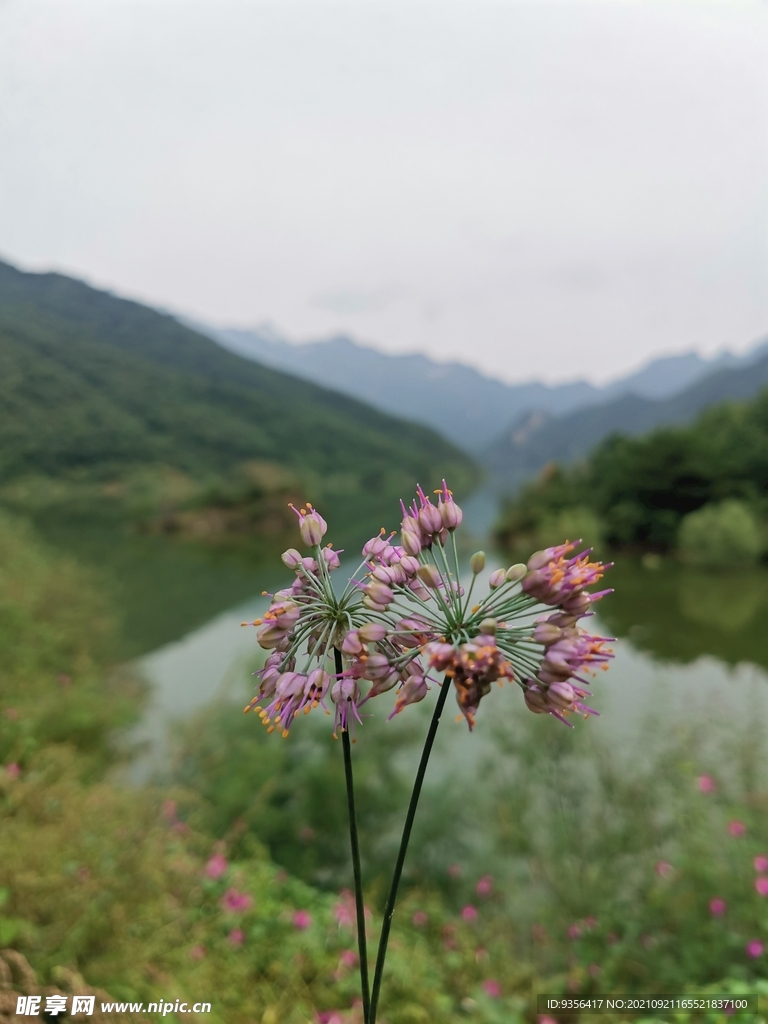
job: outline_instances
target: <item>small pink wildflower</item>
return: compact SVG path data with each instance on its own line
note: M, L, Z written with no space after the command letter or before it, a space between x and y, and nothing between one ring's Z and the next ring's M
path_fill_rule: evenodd
M714 916L721 916L726 913L727 907L726 901L721 898L717 897L710 900L709 905L710 913Z
M219 902L227 912L241 912L249 909L253 903L253 899L249 894L241 892L234 888L229 888Z
M317 1024L344 1024L344 1018L342 1012L335 1010L330 1011L318 1011L316 1016Z
M293 914L292 923L299 930L305 930L311 926L312 922L312 918L308 911L304 910L298 910Z
M455 879L461 877L462 873L462 868L457 864L453 864L448 867L447 872L448 876Z
M241 945L244 941L245 935L242 929L236 928L229 932L228 938L231 944L237 946Z
M201 944L198 944L191 948L190 953L190 958L196 961L203 959L206 955L206 950L205 946Z
M414 912L412 919L412 924L417 927L422 927L427 924L429 919L427 913L421 910Z
M340 965L348 970L352 968L358 963L358 954L352 950L343 950L340 956Z
M499 998L502 993L501 987L498 981L494 979L486 979L482 984L483 989L488 996L492 998Z
M754 939L747 943L745 947L745 951L749 957L755 959L760 957L764 951L764 944L759 940Z
M478 916L478 911L473 905L467 905L462 908L461 915L462 919L466 922L473 922Z
M768 896L768 878L760 876L755 879L755 888L758 894L763 897Z
M717 786L714 779L711 775L705 774L698 777L697 782L699 791L703 794L710 794L716 791Z
M568 928L567 933L569 939L576 939L580 937L582 933L581 927L578 923L574 923Z
M595 928L598 924L598 920L594 916L590 916L585 918L583 923L586 928L590 929Z
M662 878L669 878L674 872L674 868L669 862L663 861L659 861L656 865L655 869L658 876Z
M6 774L12 778L18 778L21 773L21 769L18 763L14 763L6 764L5 769Z
M768 872L768 858L764 855L758 855L753 860L753 864L755 872Z
M204 872L207 877L213 879L218 879L228 870L228 863L223 854L217 852L209 859L205 866Z
M177 806L176 801L170 799L163 801L161 807L161 816L167 823L174 823L177 819Z
M494 880L491 875L486 874L480 878L475 887L476 893L480 896L487 896L492 892Z
M741 820L734 820L728 823L728 832L733 837L741 837L747 832L746 826Z

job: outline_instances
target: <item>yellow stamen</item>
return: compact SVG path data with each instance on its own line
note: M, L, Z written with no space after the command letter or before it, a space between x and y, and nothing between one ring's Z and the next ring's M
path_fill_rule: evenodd
M270 734L274 731L275 727L276 726L272 725L267 729L268 734Z
M282 733L282 738L287 738L289 734L289 733L288 729L284 729Z

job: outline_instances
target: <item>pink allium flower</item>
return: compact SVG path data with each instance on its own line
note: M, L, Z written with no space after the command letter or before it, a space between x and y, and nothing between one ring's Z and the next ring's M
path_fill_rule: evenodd
M14 763L6 764L5 769L6 774L13 778L18 778L21 773L21 769L18 763Z
M764 855L759 855L754 858L753 862L754 870L757 872L768 872L768 858Z
M569 939L576 939L580 937L582 933L581 927L578 923L574 923L568 928L567 933Z
M715 792L717 787L714 779L711 775L705 774L698 777L697 782L699 791L703 794L709 794Z
M754 939L747 943L745 947L745 951L749 957L755 959L760 957L764 951L764 944L759 940Z
M448 867L447 872L448 876L455 879L461 877L462 873L462 868L457 864L453 864Z
M414 913L412 919L412 923L417 927L421 927L425 926L428 922L429 918L427 913L421 910Z
M190 951L190 958L196 961L203 959L206 955L206 948L201 944L196 944Z
M488 996L492 998L499 998L502 993L501 987L498 981L494 979L486 979L482 984L483 989Z
M312 918L308 911L304 910L298 910L293 914L292 923L299 930L305 930L311 926L312 922Z
M461 915L462 919L466 922L473 922L478 916L478 911L473 905L467 905L462 908Z
M758 894L763 897L768 896L768 878L760 876L755 879L755 888Z
M728 823L728 832L733 837L741 837L747 832L746 826L741 820L734 820Z
M721 916L725 914L727 909L726 901L718 897L710 900L709 905L710 913L714 916Z
M222 853L216 853L207 861L204 871L205 875L209 878L214 879L220 878L228 870L228 862Z
M228 938L231 944L238 946L244 943L245 935L242 929L236 928L229 932Z
M241 892L233 888L229 888L221 899L220 903L225 910L229 912L241 912L249 909L253 903L253 899L249 894Z
M674 868L669 862L663 861L659 861L656 865L655 869L658 876L664 878L670 877L674 872Z
M480 878L475 887L477 895L486 896L492 892L494 879L491 875L486 874Z

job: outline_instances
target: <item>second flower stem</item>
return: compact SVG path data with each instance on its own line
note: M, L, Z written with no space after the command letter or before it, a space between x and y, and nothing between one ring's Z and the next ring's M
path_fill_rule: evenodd
M443 683L437 700L417 771L405 822L399 850L385 909L375 968L369 1014L363 1018L367 1024L375 1024L389 935L393 918L399 885L422 786L443 708L451 685L450 681L447 677Z
M355 896L361 983L363 1006L363 1021L368 1022L370 1008L370 995L368 971L366 928L361 866L356 816L352 767L350 738L348 730L344 729L341 734L345 774ZM339 676L344 669L339 649L334 649L336 671Z

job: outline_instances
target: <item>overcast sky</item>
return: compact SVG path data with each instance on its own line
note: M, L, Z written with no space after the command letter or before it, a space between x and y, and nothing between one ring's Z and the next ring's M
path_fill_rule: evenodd
M608 379L658 353L744 347L768 332L768 7L766 0L494 0L249 0L0 0L0 256L31 269L58 268L126 295L223 325L250 326L268 322L295 341L344 331L387 351L420 351L468 362L506 379Z

